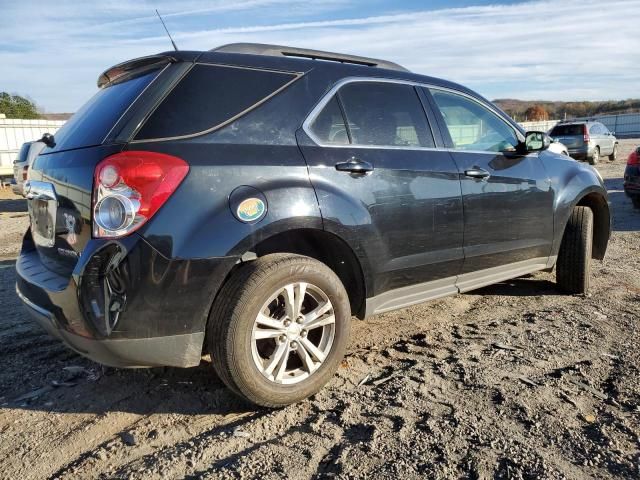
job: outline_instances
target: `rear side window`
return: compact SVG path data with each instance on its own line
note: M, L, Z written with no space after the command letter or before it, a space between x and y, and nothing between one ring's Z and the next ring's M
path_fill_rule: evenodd
M296 78L295 74L228 66L198 64L194 66L167 96L143 126L136 136L136 140L185 136L206 132L222 126L266 100Z
M364 82L355 82L346 85L340 89L339 96L343 106L353 145L412 147L434 147L434 142L429 129L426 116L416 91L412 86L392 83Z
M160 69L150 73L101 89L68 121L55 133L56 150L64 150L92 146L101 144L104 139L122 115L138 96L152 81L158 74Z
M568 125L558 125L553 128L549 136L582 136L584 132L584 128L583 124L570 124Z

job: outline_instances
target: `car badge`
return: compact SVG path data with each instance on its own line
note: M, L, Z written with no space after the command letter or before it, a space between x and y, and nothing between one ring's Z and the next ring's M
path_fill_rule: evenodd
M242 221L246 222L250 222L255 221L262 217L266 210L265 203L261 199L257 198L248 198L241 202L237 208L237 217Z
M71 214L65 213L64 214L65 225L68 232L66 239L69 244L73 245L77 242L77 238L75 230L76 222L75 216Z

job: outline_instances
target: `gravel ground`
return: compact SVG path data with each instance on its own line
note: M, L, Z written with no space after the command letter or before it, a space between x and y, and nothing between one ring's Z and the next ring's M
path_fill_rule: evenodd
M540 273L457 296L354 323L350 348L340 371L324 390L305 402L276 411L252 408L235 398L214 375L208 361L193 369L106 370L64 348L33 324L19 305L14 289L14 260L27 222L24 202L4 192L0 193L0 341L0 478L318 478L322 477L433 478L640 478L640 345L638 327L640 316L640 216L621 191L624 162L635 141L623 141L619 161L598 166L607 183L615 217L614 232L605 262L594 262L594 286L588 296L567 296L556 291L553 274Z

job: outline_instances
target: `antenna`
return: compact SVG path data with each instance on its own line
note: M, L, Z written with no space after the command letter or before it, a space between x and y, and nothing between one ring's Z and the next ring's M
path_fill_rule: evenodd
M161 22L173 46L176 52L177 50L178 52L178 47L177 47L168 30L162 18L157 9L155 9L155 11Z

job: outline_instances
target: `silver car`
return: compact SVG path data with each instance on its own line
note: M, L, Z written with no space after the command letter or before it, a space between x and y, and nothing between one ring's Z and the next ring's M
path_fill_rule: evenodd
M567 148L570 156L576 159L586 160L593 165L597 164L601 157L608 157L611 162L617 158L618 142L613 133L609 131L607 127L601 123L596 121L568 121L566 122L561 122L551 129L549 134L553 139L564 144Z
M40 141L30 141L23 144L19 152L18 157L14 162L13 170L14 172L14 180L11 185L14 193L20 195L24 196L23 187L24 183L27 178L28 170L33 161L45 147L44 143Z

